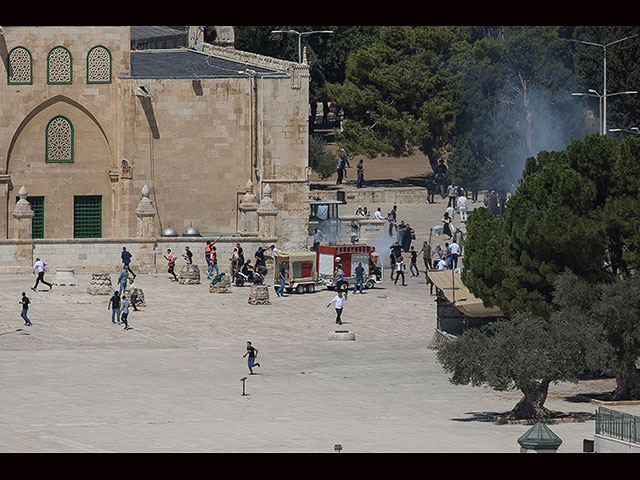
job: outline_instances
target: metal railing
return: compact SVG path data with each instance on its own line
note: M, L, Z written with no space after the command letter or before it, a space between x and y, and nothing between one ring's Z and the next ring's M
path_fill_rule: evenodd
M640 444L640 417L608 409L600 406L596 414L595 433L601 435L610 437L628 442Z

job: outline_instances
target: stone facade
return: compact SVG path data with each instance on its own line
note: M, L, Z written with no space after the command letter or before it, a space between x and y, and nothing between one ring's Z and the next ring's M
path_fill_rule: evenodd
M145 238L139 245L152 246L162 230L170 225L180 232L193 225L203 234L240 234L257 244L278 243L282 249L302 249L306 243L308 180L308 66L238 51L229 46L199 45L200 49L173 50L193 63L226 62L226 72L206 76L193 74L185 67L184 76L143 74L132 71L132 58L146 61L168 51L130 51L130 27L72 27L39 26L33 27L5 27L0 39L0 54L2 58L0 88L0 249L24 256L26 250L41 251L41 256L80 256L84 250L97 261L88 269L111 263L99 260L106 245L97 241L86 243L74 236L74 196L96 196L101 198L101 240L118 239L107 250ZM26 187L29 197L44 197L44 238L28 242L29 236L11 218L21 185ZM47 67L53 50L70 57L71 83L58 83ZM103 68L97 74L87 66L94 47L105 58L105 48L110 53L109 81L95 82L107 71ZM19 70L28 76L23 64L30 53L31 81L12 82ZM255 200L243 210L240 206L249 184ZM266 217L259 214L266 188L270 192ZM52 149L71 137L72 153ZM49 161L49 154L71 155L72 161ZM17 269L30 263L24 260L0 267ZM63 259L60 266L68 269L77 265ZM148 247L145 263L155 265ZM63 128L54 129L51 122L59 118ZM16 49L23 49L21 58L16 53Z

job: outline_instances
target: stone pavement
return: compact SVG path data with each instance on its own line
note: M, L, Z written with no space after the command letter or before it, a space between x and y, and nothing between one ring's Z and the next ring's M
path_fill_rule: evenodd
M109 297L88 295L89 275L77 275L78 286L54 286L53 290L31 291L35 276L0 276L0 377L2 381L0 419L0 452L295 452L332 453L335 444L342 444L344 453L377 452L519 452L518 438L531 427L524 425L498 425L487 420L487 413L509 411L521 397L518 392L495 392L491 389L451 385L429 346L435 327L435 305L423 279L407 277L406 288L387 281L364 295L348 295L342 328L355 333L356 341L329 341L329 335L336 330L334 309L325 307L335 294L321 287L314 293L277 298L271 289L271 306L248 305L249 287L233 288L231 294L210 294L206 283L185 286L170 281L167 275L139 275L135 283L144 290L148 306L130 314L131 331L111 323L107 304ZM551 425L551 429L564 441L559 452L581 453L583 438L593 439L595 404L576 400L576 394L612 390L611 379L552 386L547 405L551 409L582 414L586 421ZM243 356L248 339L259 351L260 368L250 377ZM22 326L19 301L22 290L33 300L29 313L33 327ZM640 415L640 406L612 408ZM416 206L401 205L400 212L415 212ZM240 379L246 376L245 397Z

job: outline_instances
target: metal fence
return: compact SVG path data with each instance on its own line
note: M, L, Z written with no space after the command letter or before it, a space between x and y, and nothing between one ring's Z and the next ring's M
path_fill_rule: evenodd
M596 413L595 432L597 434L614 438L621 440L640 444L640 417L608 409L600 406Z

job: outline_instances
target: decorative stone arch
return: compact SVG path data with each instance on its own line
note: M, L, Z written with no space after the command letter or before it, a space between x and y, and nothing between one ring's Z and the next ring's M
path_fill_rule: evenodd
M92 113L85 107L79 103L63 95L58 95L43 102L28 113L17 127L10 141L4 162L4 172L9 172L9 164L12 152L15 145L22 132L31 121L41 112L45 109L59 102L64 102L75 107L82 112L97 126L109 148L109 152L111 157L111 145L104 129L100 123Z
M89 50L87 54L86 67L86 80L87 84L110 84L112 81L112 56L110 50L106 47L102 45L96 45Z
M68 84L72 84L73 78L73 61L71 53L66 47L60 45L53 48L50 51L47 58L47 83L53 85Z
M26 47L20 46L15 46L7 55L7 67L8 72L7 77L7 83L10 85L29 85L33 84L33 64L31 52Z

